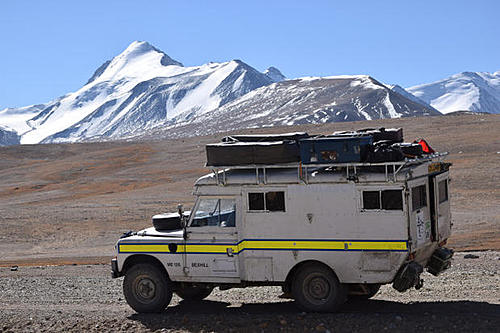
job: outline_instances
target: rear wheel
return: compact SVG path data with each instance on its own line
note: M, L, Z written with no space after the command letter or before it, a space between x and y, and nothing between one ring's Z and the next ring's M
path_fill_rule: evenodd
M181 283L176 289L175 293L180 297L185 300L190 301L199 301L209 296L213 289L214 288L202 285L197 285Z
M127 270L123 284L124 295L127 302L134 310L140 313L161 312L168 306L172 297L172 291L170 282L162 270L155 265L151 264L136 264Z
M346 287L340 283L337 277L332 270L325 266L317 264L310 264L301 268L295 276L292 285L292 292L297 305L301 310L316 312L334 312L345 302L347 293Z

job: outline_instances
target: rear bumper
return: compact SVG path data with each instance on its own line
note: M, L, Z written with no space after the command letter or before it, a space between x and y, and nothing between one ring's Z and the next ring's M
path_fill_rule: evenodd
M115 258L114 257L111 261L111 277L113 278L117 278L121 276L123 275L119 272L118 267L117 259Z

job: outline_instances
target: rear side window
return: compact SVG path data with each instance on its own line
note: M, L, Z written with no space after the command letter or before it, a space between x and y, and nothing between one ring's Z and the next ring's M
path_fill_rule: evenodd
M285 211L285 196L283 191L270 191L265 193L261 192L248 193L249 211L263 211L272 212Z
M427 206L427 202L426 187L425 185L423 185L412 188L412 209L415 210L422 208Z
M250 193L248 194L249 202L249 210L256 210L256 211L265 209L264 200L264 193Z
M439 203L442 203L448 200L448 191L447 180L443 180L438 183L439 201Z
M402 196L402 191L400 190L384 190L386 191L382 191L382 209L389 210L402 210L403 205Z
M402 190L385 190L381 191L362 191L363 209L366 210L402 210L403 208Z
M378 191L363 191L363 208L366 209L380 209L380 192Z

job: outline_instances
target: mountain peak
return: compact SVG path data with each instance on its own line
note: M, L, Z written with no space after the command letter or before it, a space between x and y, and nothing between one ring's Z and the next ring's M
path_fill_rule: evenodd
M408 88L408 90L413 94L426 102L443 113L448 113L465 110L475 112L499 113L500 97L500 79L498 75L500 73L478 72L465 71L451 76L447 78L434 82Z
M278 82L282 81L286 79L286 76L282 74L280 70L275 67L271 66L262 73L269 77L272 81L277 82Z
M112 76L122 71L130 65L137 68L151 68L159 66L178 66L183 67L183 64L171 58L167 54L145 41L134 41L121 53L112 59L105 62L96 70L86 84L88 84L94 81L103 75L107 77ZM142 66L137 64L142 62Z
M174 65L177 66L183 66L183 64L175 60L170 57L164 52L155 47L149 43L145 41L134 41L119 55L128 58L133 58L141 56L150 52L156 52L162 54L162 57L160 63L164 66Z

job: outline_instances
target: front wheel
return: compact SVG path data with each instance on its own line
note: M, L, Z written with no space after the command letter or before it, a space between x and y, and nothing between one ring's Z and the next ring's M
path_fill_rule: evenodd
M161 312L167 307L171 300L172 294L171 283L165 275L156 265L150 264L137 264L127 270L123 284L124 295L127 302L135 311L142 313Z
M292 292L298 307L305 311L320 312L334 312L346 301L347 290L345 286L340 283L336 275L328 267L317 264L310 264L301 268L294 278L292 286Z
M214 288L202 285L196 285L181 283L177 287L175 292L178 296L187 301L199 301L209 296L213 289Z

